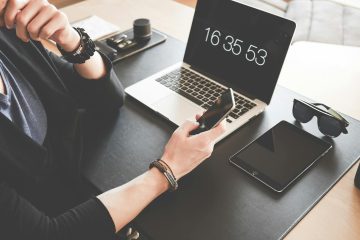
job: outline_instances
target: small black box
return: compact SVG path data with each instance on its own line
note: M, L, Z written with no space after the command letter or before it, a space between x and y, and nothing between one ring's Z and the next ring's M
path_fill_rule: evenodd
M132 40L134 37L133 33L133 29L130 29L123 32L107 37L107 38L95 41L96 49L96 50L100 50L103 53L114 63L118 61L122 60L135 54L141 52L157 45L166 41L167 37L166 35L155 29L152 29L152 34L151 39L143 43L135 45L135 46L123 51L118 51L112 47L107 44L107 39L109 38L113 38L117 36L126 35L129 40Z
M356 187L360 189L360 163L355 177L354 183L355 182Z

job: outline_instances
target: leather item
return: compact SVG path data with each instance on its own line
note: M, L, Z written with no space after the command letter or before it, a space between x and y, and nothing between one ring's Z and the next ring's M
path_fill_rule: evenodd
M170 191L174 191L177 190L178 186L177 180L176 179L172 171L166 163L159 159L160 160L155 161L150 164L149 169L153 168L154 167L158 169L166 178L169 183L170 189Z
M76 64L82 64L93 56L96 50L95 49L95 45L88 34L87 34L83 28L74 28L78 33L80 36L80 44L78 48L71 52L66 52L61 46L57 44L58 49L62 55L68 62Z

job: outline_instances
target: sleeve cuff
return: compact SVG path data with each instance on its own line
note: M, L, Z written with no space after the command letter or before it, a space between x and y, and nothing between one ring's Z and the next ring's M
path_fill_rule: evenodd
M112 62L102 53L103 52L97 51L99 53L103 60L105 65L106 73L104 76L98 79L88 79L83 77L74 69L74 71L78 77L79 80L88 83L100 82L107 81L109 80L111 76L111 72L113 71L113 66ZM76 64L72 65L75 66L75 65Z
M97 197L94 197L90 200L92 200L99 206L99 210L102 209L101 211L103 216L102 220L103 219L105 223L109 228L113 234L116 232L116 228L111 216L108 210L104 205Z
M84 106L88 109L103 109L105 107L112 110L120 108L123 104L125 95L122 85L114 72L112 63L103 53L99 52L104 62L106 69L106 75L99 79L93 80L84 78L74 69L76 76L70 84L72 84L72 89L74 89L76 93L72 95L77 97L82 104L80 104Z
M116 229L113 221L107 209L103 204L97 197L93 197L87 201L77 207L75 211L81 214L82 219L82 223L83 223L87 233L86 235L91 239L96 239L95 236L99 239L107 240L114 239L116 233Z

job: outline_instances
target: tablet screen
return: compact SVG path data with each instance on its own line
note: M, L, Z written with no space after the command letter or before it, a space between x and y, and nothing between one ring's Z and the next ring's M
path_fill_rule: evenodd
M331 148L331 144L324 141L285 121L282 121L263 135L234 155L230 160L231 163L247 172L276 191L281 192L293 181L298 177L318 159L326 153Z

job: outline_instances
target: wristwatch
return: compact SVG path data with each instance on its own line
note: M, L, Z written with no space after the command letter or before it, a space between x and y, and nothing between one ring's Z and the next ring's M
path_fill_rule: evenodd
M80 37L80 44L78 48L71 52L66 52L61 46L57 44L57 47L60 52L65 59L66 60L71 63L78 64L86 63L84 62L89 59L90 59L90 57L94 55L95 51L95 45L88 34L87 34L83 28L73 28L76 30Z

